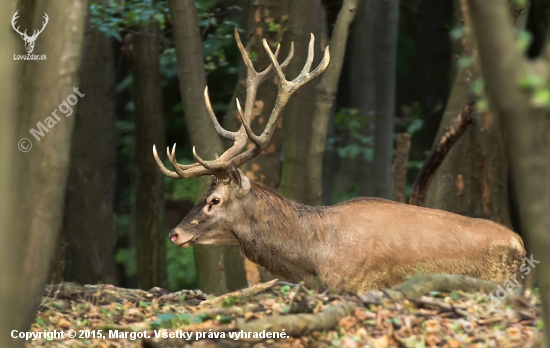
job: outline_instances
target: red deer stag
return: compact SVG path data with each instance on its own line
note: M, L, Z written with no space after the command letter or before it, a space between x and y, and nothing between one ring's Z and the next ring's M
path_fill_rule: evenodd
M496 281L504 281L516 271L524 259L525 252L521 238L509 229L488 220L470 218L444 211L409 205L378 198L358 198L332 206L312 207L286 199L273 190L248 179L238 167L261 153L266 147L276 127L277 119L292 93L301 86L322 73L329 63L329 52L327 46L319 66L311 72L314 38L312 34L306 63L298 77L288 82L282 71L293 57L293 45L285 62L278 64L279 47L274 54L264 39L263 45L272 63L262 73L255 70L236 30L236 40L247 69L247 93L244 111L237 102L241 126L237 132L227 131L220 126L213 112L206 88L204 93L206 107L216 130L223 137L234 141L234 145L216 159L210 161L201 159L193 148L196 163L189 165L177 164L174 147L166 153L175 170L166 169L153 146L153 153L158 165L164 174L173 179L180 179L212 175L211 186L198 203L177 227L168 235L173 244L185 248L195 244L238 244L246 257L261 265L274 274L295 281L305 281L307 285L353 292L392 286L417 273L441 273L458 274ZM258 86L274 74L278 77L278 96L265 129L259 137L251 129L251 115ZM254 146L246 149L249 140Z

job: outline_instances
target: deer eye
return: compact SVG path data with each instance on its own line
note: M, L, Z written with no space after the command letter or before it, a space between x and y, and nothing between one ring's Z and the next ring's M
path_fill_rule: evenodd
M219 198L214 198L211 200L211 204L214 205L216 205L220 203L220 202Z

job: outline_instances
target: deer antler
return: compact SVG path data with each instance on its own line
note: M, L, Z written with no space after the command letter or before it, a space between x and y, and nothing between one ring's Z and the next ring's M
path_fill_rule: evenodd
M23 37L27 37L26 30L24 31L26 32L20 32L19 29L20 25L19 27L18 25L16 29L16 22L19 17L18 15L18 11L16 11L13 16L12 19L11 23L14 30Z
M45 12L43 17L45 21L41 23L43 24L43 26L40 30L36 31L35 29L33 32L33 36L32 34L31 38L36 38L45 28L49 21L49 18L47 14Z
M311 35L306 63L299 76L291 81L287 81L284 75L283 70L289 63L293 56L294 46L292 42L287 58L280 65L277 60L280 46L278 46L274 54L264 38L263 45L272 63L264 70L260 72L256 71L240 39L237 29L235 27L235 37L247 70L245 111L243 111L237 98L238 114L242 124L237 132L227 131L220 125L212 109L208 94L208 87L205 88L204 97L209 116L218 134L227 139L235 141L233 145L215 160L207 161L200 158L193 147L193 155L197 162L190 165L182 165L177 162L175 156L175 143L171 151L167 147L167 154L176 171L172 171L166 168L158 156L155 146L153 146L153 154L158 165L164 174L170 178L179 179L196 177L206 175L215 175L221 178L226 176L229 165L232 161L237 167L250 160L263 151L269 142L276 128L277 120L293 92L301 86L320 74L327 68L330 59L329 48L326 48L322 60L315 70L310 71L314 56L314 34ZM275 73L278 77L278 95L266 127L260 136L255 135L251 129L252 111L255 101L258 87ZM253 147L243 152L249 139L254 143Z

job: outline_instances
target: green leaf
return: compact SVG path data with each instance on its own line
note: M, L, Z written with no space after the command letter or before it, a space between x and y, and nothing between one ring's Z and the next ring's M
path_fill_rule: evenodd
M544 84L544 80L541 76L537 75L529 75L521 79L520 83L520 87L525 90L530 90L538 88L543 86Z
M460 57L458 61L458 66L463 69L471 67L473 64L473 58L469 56L462 56L464 57Z
M144 301L139 301L139 306L142 307L148 307L149 305L150 304Z
M550 90L546 89L540 89L536 90L531 100L531 104L535 107L540 108L546 107L550 107Z
M450 35L452 39L456 41L461 39L465 36L467 32L466 27L462 26L457 26L450 31Z
M475 95L480 96L484 90L484 83L483 79L479 78L477 79L476 79L472 85L472 91Z

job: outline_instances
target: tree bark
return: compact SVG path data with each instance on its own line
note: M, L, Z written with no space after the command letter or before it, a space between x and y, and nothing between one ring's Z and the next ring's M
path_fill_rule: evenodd
M169 0L168 2L174 31L180 91L191 143L196 146L197 152L203 159L213 159L216 153L221 154L223 150L221 141L210 121L205 107L203 94L206 84L201 36L199 30L195 2L190 0ZM202 290L208 293L219 294L242 288L246 285L246 274L244 268L244 261L237 246L205 246L195 245L194 254L199 286ZM208 186L210 178L200 178L198 184L199 199Z
M501 0L468 0L475 37L477 41L481 65L488 95L503 124L507 139L507 150L511 163L513 184L517 194L522 231L526 232L527 244L535 259L539 261L536 271L543 311L546 341L550 343L550 256L548 252L550 245L550 187L550 126L548 121L549 113L547 108L539 107L532 102L533 90L522 89L519 83L528 76L537 74L540 70L535 69L535 64L549 68L549 56L543 56L533 64L523 56L515 41L515 32L509 13L507 1ZM547 53L550 46L547 39L546 45Z
M94 284L99 283L116 284L114 250L116 235L114 224L113 201L114 190L116 145L115 136L115 119L113 95L115 86L113 53L110 39L102 32L97 29L92 29L88 26L84 41L84 49L80 72L80 88L86 92L86 97L80 102L77 114L71 144L71 163L65 198L64 218L62 238L66 244L66 252L64 277L65 281L74 281L84 284Z
M261 2L255 2L248 5L246 16L243 16L243 26L247 32L241 38L249 38L244 44L247 52L254 53L256 58L253 63L259 72L265 68L271 63L262 44L264 37L271 46L282 41L284 31L288 24L288 0L266 0ZM266 150L250 161L244 164L240 168L248 178L277 190L280 184L282 167L281 154L284 140L283 123L284 115L280 115L277 127ZM278 92L277 79L274 77L264 82L259 88L252 116L251 125L256 134L261 134L268 120ZM244 105L246 94L246 69L242 63L237 85L234 91L229 110L224 119L225 129L238 129L240 125L235 101L237 97ZM245 268L247 272L247 281L255 285L260 278L266 281L274 278L267 271L248 260L245 260ZM281 52L280 57L285 56L287 52Z
M16 150L17 136L17 124L19 117L19 106L23 95L22 91L21 76L18 76L18 62L13 60L11 52L17 52L22 42L10 26L4 26L0 31L0 38L4 52L10 52L0 56L0 76L4 77L0 81L0 104L3 110L2 123L0 130L0 163L5 164L0 172L0 230L0 279L4 280L0 282L0 347L24 347L24 340L12 339L10 332L14 329L25 328L25 311L22 310L27 302L23 297L19 296L21 289L20 255L24 254L23 237L25 231L21 228L20 223L26 218L17 207L21 181L23 174L19 166L21 157L26 154ZM0 5L0 20L5 23L9 22L13 14L11 3L9 1L5 4Z
M164 200L163 177L156 164L151 152L153 144L164 150L164 116L161 85L159 47L159 26L156 21L152 21L148 28L141 28L140 32L133 36L132 68L133 78L133 98L135 105L135 124L133 166L134 192L135 196L133 208L134 227L137 239L137 268L139 287L143 289L149 289L156 286L161 287L166 287L166 253L165 248L167 235L164 224Z
M306 182L307 194L307 199L305 203L311 205L317 205L321 204L322 191L322 173L328 122L335 98L342 68L344 61L349 28L354 19L357 8L358 0L345 0L339 13L330 42L331 62L323 74L320 82L317 87L317 98L314 107L312 123L312 129L311 142L309 148L309 156L307 162Z
M489 219L504 225L511 227L510 211L508 201L508 160L506 156L501 123L497 117L488 111L481 113L474 111L472 117L475 121L452 148L435 174L426 195L425 206L445 210L464 215ZM449 99L435 141L437 141L461 111L470 96L473 82L480 77L479 65L474 41L471 35L466 35L455 47L455 51L453 55L453 64L458 67ZM455 0L455 15L457 24L469 26L463 19L462 0ZM458 61L461 56L469 57L473 60L473 64L468 66L459 66ZM516 25L521 28L521 19L526 11L513 11L516 17Z
M69 101L82 100L73 89L79 85L78 75L84 32L87 0L61 0L53 2L37 2L33 27L38 28L42 26L43 14L47 13L50 19L49 23L36 42L33 54L47 54L47 61L19 62L27 65L24 91L24 104L18 136L28 138L33 142L33 148L22 156L22 172L26 174L25 181L20 193L18 205L21 215L25 217L22 228L25 240L25 251L21 257L23 282L20 286L20 295L26 302L26 306L18 310L24 312L25 322L22 327L12 328L26 330L34 320L35 314L48 273L48 266L61 228L65 187L69 168L70 143L74 117L65 106L60 107L60 103L67 102L69 96L73 96ZM36 128L38 122L45 122L52 126L39 141L29 134L30 128ZM57 110L59 121L49 114ZM51 116L50 122L44 120Z
M471 116L474 106L472 101L469 101L464 107L456 118L453 123L440 138L424 163L417 176L413 185L413 189L409 204L424 206L425 193L428 188L433 176L453 146L460 138L468 128L471 122Z
M399 19L399 1L395 0L378 1L374 0L371 6L378 15L375 32L376 38L376 54L375 58L376 66L376 109L373 166L373 193L375 197L391 198L391 167L393 147L394 122L395 106L396 72L397 39Z
M267 0L250 4L245 26L247 30L246 35L241 34L241 38L249 38L244 44L247 51L254 54L256 58L253 64L259 72L264 69L271 63L262 44L264 37L272 47L283 40L283 33L288 24L288 0ZM240 169L251 179L278 190L281 178L281 170L282 164L280 160L284 137L283 128L283 114L278 118L278 125L267 148L258 156L243 165ZM259 89L254 106L251 125L256 134L261 134L268 120L278 92L276 76L262 84ZM235 101L236 97L244 105L246 94L246 69L242 66L238 82L224 122L231 129L238 129L240 125ZM286 56L287 51L280 53L280 57Z
M316 96L316 85L319 80L314 80L304 86L290 98L284 112L284 133L285 141L283 153L283 163L280 193L287 198L304 203L307 199L306 169L304 165L308 159L312 131L311 127L312 121L312 114L311 109L315 102ZM327 43L320 40L323 36L323 26L321 22L321 4L319 0L313 1L291 1L289 7L289 25L283 41L283 52L287 52L289 45L293 41L295 46L294 57L286 70L287 79L292 79L297 76L305 64L310 37L310 33L316 34L316 43L315 47L316 57L313 64L314 67L320 59L320 47L324 48Z
M404 203L406 200L406 183L410 148L411 144L411 135L407 133L401 133L397 135L396 142L396 154L392 169L393 175L392 183L393 189L393 200L395 201Z
M361 134L365 137L373 136L371 127L374 121L376 89L376 70L375 57L376 53L375 40L375 31L378 14L372 10L372 1L360 1L357 17L353 25L352 44L350 48L349 89L350 107L358 109L366 121ZM341 160L342 166L339 175L349 183L355 183L359 185L359 195L364 196L373 196L372 165L372 158L368 160L362 157L358 160L346 158ZM353 173L346 171L351 166L358 166ZM343 186L339 190L347 191L351 188ZM369 147L372 151L372 145L363 145ZM338 185L346 185L344 181Z

